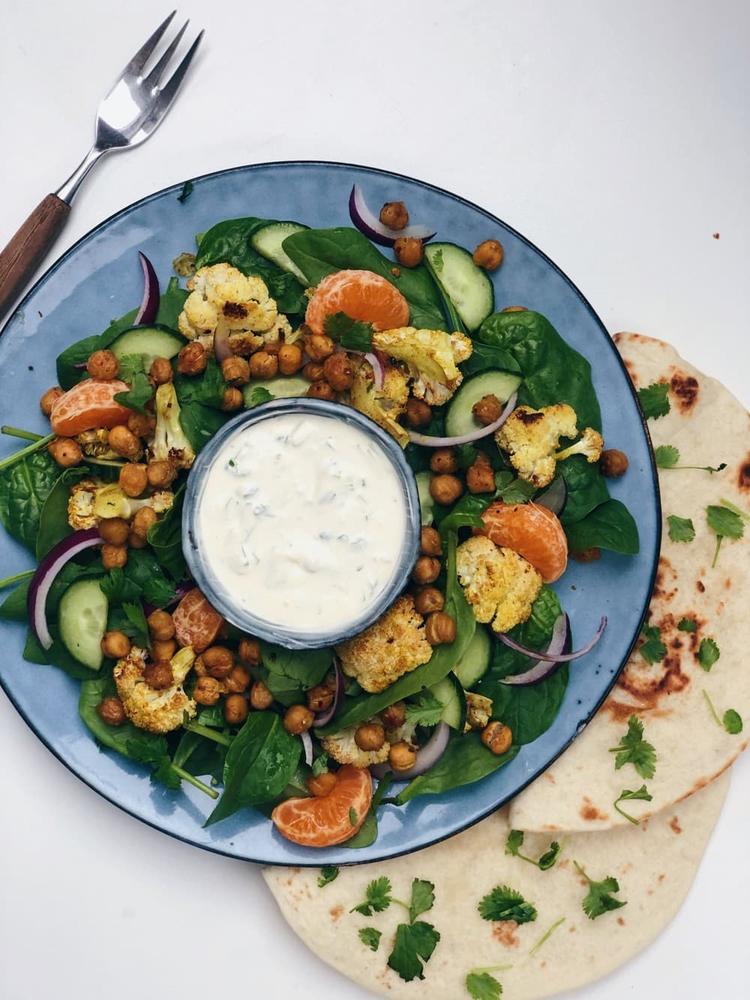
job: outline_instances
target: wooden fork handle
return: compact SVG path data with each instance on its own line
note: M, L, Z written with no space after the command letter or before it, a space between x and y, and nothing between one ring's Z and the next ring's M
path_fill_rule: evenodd
M51 247L62 229L70 212L70 205L53 194L48 194L27 218L0 254L0 318L6 313L22 289L33 275L44 256Z

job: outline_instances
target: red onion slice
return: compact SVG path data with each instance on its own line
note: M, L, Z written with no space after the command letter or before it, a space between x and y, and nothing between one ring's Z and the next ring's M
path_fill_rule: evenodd
M329 724L332 720L344 696L344 676L338 658L334 656L335 683L336 682L334 698L331 704L328 708L317 713L314 719L314 728L320 728Z
M305 730L300 736L304 750L304 757L305 763L308 767L312 767L314 755L312 739L309 732Z
M143 272L144 282L144 289L141 304L134 319L134 325L149 325L155 321L158 309L160 298L158 279L154 267L145 255L139 250L139 256Z
M220 364L232 355L231 347L229 343L229 330L223 329L214 333L214 339L213 344L214 352L217 362Z
M46 601L51 587L56 577L65 564L85 549L102 544L103 540L97 528L76 531L62 540L43 558L30 582L27 601L28 617L33 632L44 649L50 649L53 643L46 617Z
M427 447L448 447L470 443L481 439L493 433L503 425L515 408L517 393L514 392L507 402L499 418L493 423L462 435L451 437L441 437L424 435L414 431L409 431L410 442L416 444Z
M384 225L367 204L360 186L354 183L349 198L349 214L354 225L369 239L382 246L391 247L395 244L396 239L404 237L411 237L420 239L425 242L434 237L436 231L431 231L428 227L416 225L406 227L402 230L395 230Z
M384 368L380 360L376 354L368 352L364 354L364 358L372 367L374 379L374 385L377 390L381 390L384 384L385 374Z
M564 478L560 475L554 479L550 486L545 491L535 498L534 503L545 507L558 516L563 512L567 499L567 486Z
M387 762L370 767L371 772L376 778L381 778L390 770L394 775L394 779L398 781L408 781L428 771L442 756L449 742L451 731L447 723L441 720L437 725L426 744L418 750L414 766L407 771L394 772Z
M555 661L537 659L537 662L524 672L501 679L501 684L523 686L537 683L556 671L561 664L559 660ZM562 613L555 621L551 638L545 653L549 655L557 655L564 652L570 636L569 620L567 614Z
M587 654L599 641L607 625L607 616L602 616L600 623L594 636L586 645L575 651L567 653L540 652L529 648L520 644L503 633L498 633L498 639L504 644L515 651L535 659L553 663L570 662ZM505 681L511 681L508 677Z

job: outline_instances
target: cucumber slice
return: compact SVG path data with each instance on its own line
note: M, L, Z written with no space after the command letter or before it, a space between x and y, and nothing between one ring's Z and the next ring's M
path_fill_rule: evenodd
M79 662L93 670L99 670L103 661L101 642L106 630L108 610L108 601L101 589L97 580L83 580L72 584L64 593L59 606L59 626L62 642L68 650Z
M492 283L487 274L475 264L470 253L463 248L451 243L430 243L425 246L425 254L434 275L446 294L450 299L459 315L470 331L476 330L485 318L491 314L494 308L494 291Z
M429 688L430 693L445 706L440 720L447 723L450 727L459 732L463 732L467 714L466 700L462 686L452 674Z
M473 406L486 395L494 395L504 404L520 385L521 379L518 375L501 371L488 371L465 381L448 405L445 423L446 436L458 436L466 434L477 429L479 425L475 419L472 410Z
M415 475L421 514L421 522L423 526L427 526L432 525L434 518L434 501L430 493L430 483L432 476L430 472L426 471L422 471Z
M293 222L274 222L256 231L251 237L250 241L253 248L264 257L274 263L282 269L294 275L300 283L306 287L310 284L302 272L287 255L283 248L283 242L286 237L309 228L309 227Z
M160 357L170 359L177 355L187 341L166 327L158 325L146 327L135 327L124 332L110 345L110 349L119 360L126 356L140 355L143 359L144 369L148 372L154 359Z
M491 642L487 630L478 624L474 634L468 646L458 664L453 668L453 672L463 688L470 691L486 672L489 666L491 651Z
M299 376L280 376L273 379L254 381L247 385L242 392L246 408L251 408L267 400L263 399L259 400L253 398L253 393L258 389L266 390L275 399L305 396L310 387L310 382Z

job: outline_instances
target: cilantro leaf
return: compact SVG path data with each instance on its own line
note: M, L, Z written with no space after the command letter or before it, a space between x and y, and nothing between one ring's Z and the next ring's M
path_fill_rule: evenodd
M380 942L382 936L382 932L372 927L365 927L358 930L358 935L363 944L367 946L372 952L377 952Z
M365 892L365 901L353 908L350 912L357 912L368 917L375 912L382 912L390 906L392 899L391 895L392 885L389 878L382 876L370 882L367 886Z
M578 863L574 861L574 865L578 871L586 880L588 884L588 891L582 902L582 908L589 919L593 920L607 912L613 911L626 905L626 901L615 899L612 894L620 891L619 883L614 877L609 876L600 881L593 881Z
M414 923L419 915L428 911L433 907L435 895L434 892L434 884L428 881L415 878L412 883L411 896L409 911L410 922Z
M528 502L536 491L536 487L526 481L519 479L515 479L506 485L501 485L496 483L498 486L497 496L505 503L510 504L519 504Z
M505 854L512 856L520 856L520 849L523 845L524 841L524 834L522 831L511 829L508 835L505 846Z
M526 901L520 893L507 886L498 886L480 900L478 907L481 917L486 920L497 921L514 920L518 925L536 920L537 912L534 906Z
M130 385L136 374L141 374L145 373L144 356L140 354L130 354L118 359L118 378Z
M184 204L188 200L191 195L193 191L194 185L192 181L188 179L183 185L181 192L177 197L177 201Z
M740 512L723 505L710 505L706 507L706 517L709 528L717 535L717 542L712 567L716 565L721 545L724 538L739 539L744 536L744 524Z
M466 977L465 982L466 988L470 996L475 1000L498 1000L503 991L501 984L492 976L488 973L485 972L481 973L469 973Z
M313 776L317 776L328 771L329 757L327 753L323 752L314 759L311 770Z
M181 783L181 778L172 765L172 760L166 755L162 757L157 766L152 772L150 776L151 783L160 784L172 791L179 790Z
M327 335L338 342L346 349L368 352L372 349L372 340L373 328L371 324L355 320L351 318L343 312L338 312L327 317L324 322L324 328Z
M709 637L704 637L699 646L697 656L699 664L704 671L709 672L714 664L720 659L720 650L715 640Z
M424 979L423 968L423 963L429 960L440 939L440 934L431 924L421 921L411 924L400 924L397 928L395 941L393 949L388 959L388 966L396 972L404 981L409 982L416 978Z
M559 842L553 841L547 851L541 855L537 863L537 865L541 871L546 871L554 866L561 852L561 846Z
M150 646L150 639L147 621L143 608L140 602L136 603L124 602L122 605L122 609L127 619L130 629L125 631L129 636L134 639L137 645L146 648Z
M511 830L508 835L505 847L505 854L517 857L537 867L543 872L553 867L557 860L561 850L561 846L557 841L553 841L547 851L542 854L538 860L536 860L521 853L520 849L523 845L524 841L524 832L517 830Z
M678 630L689 633L694 633L697 629L697 623L694 618L685 617L680 620L677 626Z
M407 722L427 727L434 726L439 722L445 706L430 691L424 691L412 702L406 704L406 718Z
M616 747L610 748L610 752L616 753L615 764L615 769L619 770L626 764L632 764L639 775L645 779L654 778L656 761L656 752L654 747L644 739L644 727L642 722L637 716L633 715L628 719L628 730Z
M619 803L628 800L633 800L652 801L653 797L648 791L644 783L639 789L635 790L624 789L617 798L614 803L614 807L622 816L635 825L639 825L640 821L626 812L620 807Z
M145 412L146 404L154 397L154 389L147 375L143 372L138 372L132 376L129 390L114 394L114 400L122 405L134 410L141 412Z
M729 709L724 713L723 720L723 725L726 731L732 735L736 735L743 731L743 720L737 711L733 709Z
M648 664L652 664L662 660L666 654L667 650L665 645L661 640L660 630L654 626L644 626L642 633L646 641L639 647L638 651Z
M667 469L675 467L680 457L680 453L678 449L671 445L663 445L657 447L654 452L655 460L657 467Z
M141 589L137 583L127 577L122 568L117 567L110 570L99 582L100 588L108 599L111 605L118 605L124 602L131 602L137 600L141 594Z
M647 419L657 419L669 413L671 408L668 396L669 384L665 382L655 382L648 386L638 389L638 399L644 415Z
M691 518L683 518L676 515L670 515L667 517L668 527L668 534L670 539L675 542L691 542L695 537L695 529Z
M249 409L274 399L275 398L269 390L262 386L255 386L245 393L245 407Z
M339 868L335 866L322 866L320 872L317 882L318 886L322 888L334 881L339 876Z

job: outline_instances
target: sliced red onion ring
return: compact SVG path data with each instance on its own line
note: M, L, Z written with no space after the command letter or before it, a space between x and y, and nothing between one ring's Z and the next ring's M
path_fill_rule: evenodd
M314 718L314 728L321 728L327 725L331 722L344 696L345 681L338 658L334 656L335 686L334 697L332 703L328 708L317 713Z
M447 447L465 444L481 439L493 433L503 425L515 408L517 393L514 392L507 402L499 418L493 423L462 435L451 437L441 437L424 435L410 430L409 435L411 443L427 447Z
M426 744L418 750L414 766L407 771L393 772L395 780L402 781L408 781L426 772L441 758L448 744L451 730L447 723L441 721L437 725ZM374 777L382 778L386 772L393 770L387 762L373 766L370 770Z
M594 636L586 645L575 651L566 653L560 652L554 653L550 650L543 652L531 649L518 643L506 634L498 633L498 639L504 644L515 651L541 661L555 663L570 662L587 654L599 641L607 625L607 616L602 616L600 623ZM512 682L512 678L506 678L505 682Z
M559 660L555 661L537 659L536 663L522 673L504 678L500 682L507 685L525 686L537 683L556 671L561 664ZM569 645L570 630L568 615L563 612L555 621L551 638L545 653L549 655L555 655L562 654Z
M381 390L384 384L385 374L384 368L379 358L373 353L369 352L364 354L364 358L372 367L374 379L374 385L377 390Z
M304 756L305 764L309 767L311 767L313 763L314 755L312 739L309 732L305 730L300 736L304 750Z
M220 364L233 354L229 342L229 330L223 329L214 333L214 340L213 345L216 361Z
M163 607L167 608L176 604L195 586L194 582L191 580L178 583L175 588L175 596ZM143 602L144 613L148 617L153 611L157 610L157 606L151 604L147 602Z
M36 637L44 649L50 649L53 643L46 617L46 602L51 586L63 566L83 550L102 544L103 540L96 527L77 531L62 540L43 558L30 582L27 601L28 616L31 627Z
M567 486L564 478L561 475L556 477L548 488L533 501L535 503L545 507L558 516L563 512L567 499Z
M406 227L402 230L396 230L384 225L367 204L360 186L354 183L349 198L349 211L352 222L367 237L374 242L387 247L393 247L397 238L408 237L418 238L425 242L435 236L435 231L431 231L428 227L416 225Z
M134 325L147 325L155 322L160 299L160 294L158 280L154 267L145 255L139 250L139 257L143 271L144 283L144 289L141 304L134 319Z

